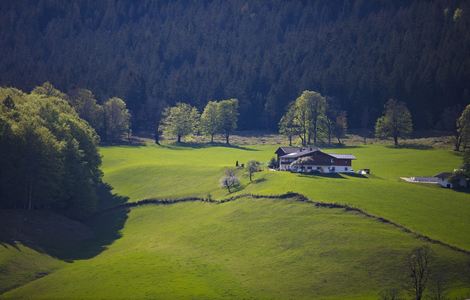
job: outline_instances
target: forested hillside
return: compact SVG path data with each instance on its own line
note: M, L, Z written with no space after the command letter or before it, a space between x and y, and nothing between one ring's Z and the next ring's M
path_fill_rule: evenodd
M17 87L28 90L46 81L65 91L78 87L92 89L101 101L112 95L124 98L133 115L132 125L137 129L152 129L164 107L181 101L193 104L201 110L210 99L238 98L240 107L239 129L275 128L290 102L307 88L335 98L347 112L351 127L372 126L387 100L392 97L408 104L417 128L433 128L443 108L469 103L470 96L470 1L445 0L427 1L398 0L264 1L233 0L229 1L105 1L15 0L0 2L0 85Z

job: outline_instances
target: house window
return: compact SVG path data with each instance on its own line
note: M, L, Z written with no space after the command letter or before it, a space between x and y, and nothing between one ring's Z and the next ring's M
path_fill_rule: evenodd
M310 170L313 168L310 166L308 166L307 169Z
M345 171L348 171L348 167L345 167Z

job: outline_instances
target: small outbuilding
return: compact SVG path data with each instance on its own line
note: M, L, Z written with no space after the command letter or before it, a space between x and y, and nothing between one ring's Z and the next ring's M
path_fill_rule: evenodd
M443 172L433 176L438 179L437 180L439 185L446 188L454 188L461 187L465 188L468 186L467 179L462 175L458 174L454 175L453 173L449 172Z

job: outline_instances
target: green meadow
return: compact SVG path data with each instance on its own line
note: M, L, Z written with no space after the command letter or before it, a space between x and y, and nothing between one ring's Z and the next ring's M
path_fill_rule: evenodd
M346 153L354 154L357 158L353 163L353 169L370 168L372 173L368 178L343 175L336 177L309 176L283 172L266 171L255 174L255 183L249 183L246 174L240 174L244 186L236 193L279 194L291 191L301 193L313 200L346 204L363 209L370 213L393 221L425 235L465 249L470 250L470 194L423 184L413 184L401 181L399 177L422 176L431 176L444 171L450 171L461 165L461 157L451 151L442 149L422 150L403 148L391 148L384 145L367 145L343 149L323 149L327 152ZM234 167L236 162L245 163L252 158L266 163L273 156L277 145L250 146L238 148L222 147L205 147L201 148L147 145L138 147L127 146L102 148L104 163L103 167L105 180L113 186L117 194L129 196L129 202L150 198L174 198L194 195L205 197L209 194L214 198L224 198L230 195L218 186L218 181L226 167Z
M52 274L6 294L6 299L30 296L46 299L60 298L69 295L73 298L92 298L133 299L137 298L176 299L180 298L287 299L329 298L334 299L376 299L379 291L385 287L400 287L403 276L403 259L409 250L424 243L388 225L336 209L316 208L310 204L284 200L242 199L222 204L190 203L162 206L149 206L132 209L120 239L116 240L107 251L89 260L78 260ZM439 261L451 275L451 279L455 286L455 293L463 292L463 284L459 280L459 268L468 260L467 256L439 246L431 246Z
M193 298L260 299L377 299L380 290L395 287L401 289L406 278L405 258L411 249L424 244L431 246L436 258L433 266L448 275L452 296L462 298L470 294L470 280L463 275L470 256L443 246L428 243L385 223L340 209L317 208L310 203L288 200L244 198L220 204L196 202L167 205L149 205L133 208L123 217L116 237L110 240L103 249L92 255L73 259L66 263L54 260L44 262L50 265L51 274L9 291L0 298L61 298L65 295L75 299L94 298L128 299L132 298L165 299ZM347 204L402 225L414 231L451 245L470 250L470 194L433 186L401 182L399 177L432 175L458 167L462 158L445 149L427 149L391 148L384 145L371 145L324 150L330 152L354 154L357 158L353 163L353 169L370 168L372 173L369 177L342 175L334 177L304 175L266 170L255 174L254 181L250 183L243 169L237 170L243 186L232 194L219 187L218 182L226 167L234 167L236 160L241 164L253 159L266 162L274 155L276 145L265 145L234 147L195 145L184 146L147 144L142 146L115 146L102 148L104 179L114 188L113 192L134 201L152 198L176 198L188 196L198 196L222 199L238 194L279 194L291 191L301 193L313 200ZM116 213L107 213L89 225L96 229L105 228ZM0 259L13 257L23 251L10 247L0 248ZM45 260L50 259L44 254L31 252Z

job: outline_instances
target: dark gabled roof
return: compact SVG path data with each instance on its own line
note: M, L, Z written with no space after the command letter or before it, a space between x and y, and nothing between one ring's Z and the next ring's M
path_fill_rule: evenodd
M284 155L281 157L288 158L296 158L304 156L318 151L322 151L318 148L314 147L310 147L306 148L302 148L302 150Z
M435 177L442 179L445 179L451 177L453 173L449 172L442 172L434 176Z
M357 158L353 155L349 154L337 154L325 153L337 159L345 159L350 160L354 160Z
M301 148L297 147L280 147L274 152L277 154L281 151L286 154L292 153L300 151Z
M340 159L350 160L354 160L357 158L353 155L349 154L332 154L324 152L319 148L315 147L310 147L306 148L296 148L299 149L295 152L289 153L281 157L288 158L297 158L305 156L313 153L318 151L333 158Z

